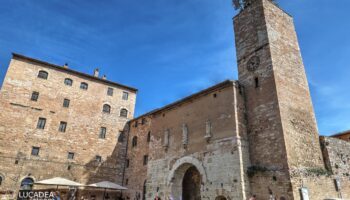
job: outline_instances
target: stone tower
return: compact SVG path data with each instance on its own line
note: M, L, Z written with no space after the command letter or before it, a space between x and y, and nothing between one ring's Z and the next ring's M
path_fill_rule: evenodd
M324 170L324 166L319 141L317 127L307 81L292 17L268 0L256 0L239 13L234 19L235 36L239 77L239 81L245 90L250 151L251 167L248 169L252 193L257 195L258 199L267 199L271 195L275 195L279 199L300 199L299 190L300 186L295 183L304 170L317 169Z

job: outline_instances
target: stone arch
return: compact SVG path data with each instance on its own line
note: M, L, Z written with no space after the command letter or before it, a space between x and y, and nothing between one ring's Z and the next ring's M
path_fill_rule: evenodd
M207 181L207 177L206 172L201 162L198 160L192 157L187 156L189 157L184 157L176 161L173 166L167 178L167 185L171 194L174 200L175 199L182 199L182 185L185 174L189 169L194 167L199 173L201 177L201 191L203 190L203 186Z
M226 200L228 199L224 196L218 196L214 199L217 200Z
M22 184L25 182L27 182L25 181L31 179L32 183L35 184L33 183L37 180L32 176L25 176L21 178L19 184L20 182L20 186L21 190L24 189L29 189L25 187L26 186ZM31 189L33 186L34 185L31 185Z
M207 177L206 172L201 162L195 158L189 156L178 159L176 162L175 162L167 178L167 182L168 186L170 185L175 175L175 171L177 171L183 165L188 165L187 169L192 166L195 166L200 173L202 177L202 182L204 185L207 181Z

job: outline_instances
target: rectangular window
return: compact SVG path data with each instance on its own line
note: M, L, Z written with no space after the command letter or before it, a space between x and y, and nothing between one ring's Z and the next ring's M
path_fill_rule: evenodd
M37 129L44 129L45 128L46 120L45 118L39 118L37 125Z
M66 131L67 123L68 122L65 122L61 121L59 127L59 131L61 132L65 132Z
M100 162L98 163L102 162L102 157L98 155L97 154L95 158L96 162Z
M129 168L130 160L128 158L126 161L126 168Z
M118 141L119 143L123 143L124 141L124 136L125 138L124 133L123 131L119 131Z
M128 100L128 97L129 93L124 91L122 95L122 99L124 100Z
M114 92L113 88L108 88L107 93L108 96L113 96L113 90Z
M143 161L143 165L147 165L148 163L148 155L144 155Z
M31 155L36 156L40 155L39 154L40 148L38 147L32 147Z
M74 155L76 155L72 152L68 152L68 154L67 158L72 160L73 158L74 160Z
M63 107L68 108L70 104L70 100L68 99L64 99L63 106Z
M105 139L106 137L106 128L105 127L101 127L99 137L101 139Z
M34 92L36 91L32 92L31 100L33 101L37 101L39 96L39 92Z

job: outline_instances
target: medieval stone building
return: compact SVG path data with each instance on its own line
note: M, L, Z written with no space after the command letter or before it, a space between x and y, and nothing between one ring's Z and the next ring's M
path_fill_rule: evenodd
M0 138L0 162L1 191L18 190L27 178L34 180L57 176L66 177L86 184L100 180L109 180L123 185L129 189L122 193L126 199L137 200L145 199L151 200L158 196L163 199L188 200L206 199L213 200L244 200L255 194L258 200L274 199L283 200L306 199L317 200L335 198L350 199L350 142L331 137L319 137L308 85L292 17L268 0L257 0L249 4L233 19L235 33L239 79L234 81L228 80L168 105L135 118L133 114L136 95L136 89L108 81L97 76L90 76L62 67L14 54L1 91Z
M125 125L133 116L136 97L136 89L112 82L100 77L97 68L92 76L74 71L65 66L58 66L17 54L13 54L1 91L0 134L0 160L1 194L16 194L17 189L27 189L32 187L32 182L55 177L63 177L83 183L92 183L105 180L121 183L123 172L123 162L125 153L119 153L125 150L125 142L120 142Z

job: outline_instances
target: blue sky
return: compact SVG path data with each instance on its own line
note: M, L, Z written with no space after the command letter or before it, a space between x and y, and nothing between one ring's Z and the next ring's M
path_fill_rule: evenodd
M236 13L231 6L231 0L126 0L88 0L72 0L68 1L56 0L44 1L2 0L0 10L0 81L4 77L12 51L60 65L68 62L71 68L91 74L94 68L99 67L102 74L106 74L108 79L135 87L139 89L136 110L136 116L166 104L227 79L237 79L237 74L232 19ZM350 23L349 0L339 0L335 3L325 0L278 0L280 6L294 17L318 122L320 133L325 135L350 129L350 94L349 90L350 70L348 60L350 53Z

